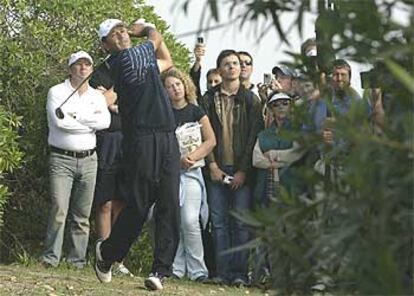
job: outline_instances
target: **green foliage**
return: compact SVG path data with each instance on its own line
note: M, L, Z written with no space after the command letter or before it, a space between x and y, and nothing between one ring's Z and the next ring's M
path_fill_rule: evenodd
M6 172L12 172L19 164L22 158L22 154L19 150L18 144L17 140L18 140L17 130L20 125L21 118L12 113L6 111L4 107L0 105L0 176Z
M19 150L18 141L17 129L20 125L20 118L15 115L11 113L6 111L3 106L0 105L0 231L3 224L3 216L5 207L9 196L8 187L4 183L4 178L6 173L10 173L20 165L21 160L23 156L22 152Z
M4 181L9 185L10 197L5 215L5 230L2 236L3 245L9 249L1 253L5 257L12 257L16 247L21 254L19 243L35 257L41 251L43 238L45 232L49 207L47 165L48 153L47 142L46 99L48 88L63 81L67 76L67 60L70 54L81 49L89 52L96 62L105 55L101 52L96 30L100 22L107 18L118 18L129 24L141 17L155 24L163 34L177 67L187 70L189 62L189 51L168 32L168 25L154 13L153 8L145 5L143 0L110 1L70 0L49 1L43 0L30 1L16 0L0 0L0 51L2 55L0 66L0 96L6 109L21 116L23 134L20 140L21 149L25 152L24 165L22 169L17 170ZM17 150L13 147L6 149L1 148L0 155L5 152L15 154ZM8 165L13 164L10 158Z
M381 135L375 134L367 120L366 111L354 106L346 116L338 117L333 127L335 138L341 138L347 144L329 149L325 147L327 168L332 168L330 178L316 175L312 167L304 167L300 173L306 177L312 193L309 200L284 192L278 203L249 215L243 219L256 227L258 238L268 250L272 267L272 285L283 294L308 294L312 285L322 281L339 294L386 295L413 294L413 238L414 142L413 57L414 49L413 38L414 2L402 0L380 1L369 0L359 1L334 0L330 1L318 0L319 25L329 37L324 42L331 42L337 55L353 61L372 63L378 59L383 59L385 78L381 84L385 108L385 128ZM280 0L271 1L259 0L240 1L234 0L228 14L240 13L241 25L255 25L261 22L272 25L278 33L282 42L286 42L287 25L280 22L279 16L284 12L294 11L297 29L301 32L302 13L310 11L310 1ZM302 143L309 150L322 146L320 140L312 135ZM208 0L207 4L214 19L219 20L216 0ZM407 15L404 21L395 17L397 11ZM326 10L328 2L333 3L336 10Z
M410 123L398 127L398 136L391 124L387 134L380 136L373 134L364 114L358 107L352 108L346 116L337 118L337 122L334 127L335 134L346 140L350 145L334 148L326 153L326 166L331 169L331 177L327 178L315 173L312 167L303 167L300 171L314 192L307 199L302 196L291 195L287 192L282 192L278 203L272 203L271 207L259 210L243 218L246 223L255 226L257 236L265 247L269 250L272 269L272 283L276 289L289 294L296 292L308 293L311 286L318 282L323 282L341 294L356 293L364 294L399 295L412 293L412 236L414 177L414 152L412 139L413 125L412 113L413 107L411 102L405 107L409 111L389 114L391 121L400 117ZM310 151L316 142L304 142ZM356 122L359 130L354 128Z

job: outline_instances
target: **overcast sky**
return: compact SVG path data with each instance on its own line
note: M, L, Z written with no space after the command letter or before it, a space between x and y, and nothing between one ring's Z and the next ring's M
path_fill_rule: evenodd
M232 24L231 25L202 34L205 40L206 46L206 55L203 61L203 68L202 77L204 78L206 71L211 68L215 67L215 60L222 49L229 49L242 50L251 53L254 59L254 69L252 81L256 83L263 81L263 73L270 73L272 68L279 62L289 58L282 52L287 49L299 51L300 45L302 41L298 35L296 30L289 35L289 40L292 44L292 48L288 48L285 44L283 47L273 28L270 31L260 43L257 43L257 34L253 32L253 28L246 27L241 30L238 25ZM181 0L168 2L173 4L166 4L166 0L146 0L146 4L154 6L155 12L159 15L171 26L170 31L176 35L178 40L184 43L192 51L196 42L197 34L190 36L181 36L186 33L196 31L199 27L199 20L202 10L204 1L192 1L189 7L189 12L186 16L183 11L177 6L173 11L173 5L184 2ZM313 22L316 17L309 14L306 17L306 24L304 28L304 35L305 39L314 35L313 30ZM223 18L222 23L227 23L227 9L222 6L222 14ZM284 17L290 24L289 15L284 15ZM202 87L205 87L205 80L202 80Z
M206 46L206 55L202 63L203 68L201 86L205 88L205 81L204 77L207 70L214 67L216 58L221 50L228 49L242 50L251 53L254 59L254 70L252 80L255 83L262 82L264 73L270 73L272 68L279 63L291 59L283 52L286 50L299 52L301 43L309 37L314 37L314 23L316 19L316 14L306 13L305 18L302 39L297 32L296 28L289 33L288 39L291 44L290 49L287 45L282 45L273 27L269 31L261 41L257 42L258 33L247 26L241 30L238 25L234 23L219 29L202 34L205 40ZM205 0L191 1L188 9L188 13L186 16L179 5L183 0L170 1L160 0L145 0L148 5L154 6L155 12L159 15L171 26L170 31L183 43L192 51L196 42L197 34L186 36L186 33L196 31L199 27L199 21ZM368 70L369 66L358 65L351 63L353 69L352 84L361 93L359 77L358 72ZM225 6L220 6L222 13L221 23L226 23L230 21L226 18L228 10ZM293 20L293 15L288 13L284 13L282 19L284 23L291 24Z

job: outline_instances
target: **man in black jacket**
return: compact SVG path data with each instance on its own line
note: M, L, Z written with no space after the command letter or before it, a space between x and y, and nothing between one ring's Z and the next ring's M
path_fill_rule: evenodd
M249 232L247 226L229 214L232 210L239 211L245 211L250 208L252 195L250 186L247 181L251 172L251 158L256 136L262 125L261 116L261 105L257 96L243 87L239 80L240 74L240 61L237 52L233 50L223 50L217 58L217 67L223 80L221 84L210 90L202 98L201 103L210 119L217 139L217 145L212 153L208 157L210 179L208 183L209 202L213 232L213 236L216 252L217 275L216 283L230 283L237 286L248 285L248 251L244 250L228 254L222 254L227 250L247 243L249 239Z

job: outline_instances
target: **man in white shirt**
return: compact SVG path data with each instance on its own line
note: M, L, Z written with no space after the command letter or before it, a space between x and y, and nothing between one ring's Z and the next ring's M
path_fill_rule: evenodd
M89 219L93 198L97 169L97 156L95 152L96 142L95 131L107 128L110 123L110 116L105 98L101 92L90 87L87 80L93 70L93 61L89 54L82 50L71 55L69 59L69 78L62 83L54 86L48 91L47 106L47 112L49 132L48 141L50 148L49 170L51 203L51 208L45 242L45 250L40 259L45 265L55 267L60 263L66 218L69 213L70 248L66 258L67 262L78 268L83 268L86 262L85 258L89 236ZM74 91L78 86L79 88L61 108L64 118L58 118L55 111Z

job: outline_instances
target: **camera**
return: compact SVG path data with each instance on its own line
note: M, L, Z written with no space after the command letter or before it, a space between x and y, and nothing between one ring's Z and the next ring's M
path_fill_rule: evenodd
M266 86L267 85L271 84L272 78L272 74L268 73L265 73L264 75L263 82Z
M363 72L360 72L361 86L363 89L374 88L379 88L381 85L381 77L380 79L381 74L382 73L380 73L374 69L371 69L371 70Z
M223 183L228 185L232 183L231 182L234 178L234 177L229 175L225 175L223 178Z
M368 71L360 72L361 86L363 89L374 88L375 88L375 85L374 85L376 81L374 80L375 78L375 73L372 68L370 71Z
M390 83L389 82L388 80L390 80L387 70L385 68L384 64L379 61L377 61L374 65L374 66L371 70L363 72L360 72L361 86L364 89L374 88L378 88L383 87L386 82Z
M197 43L202 44L204 43L204 38L202 37L198 37L197 39Z

